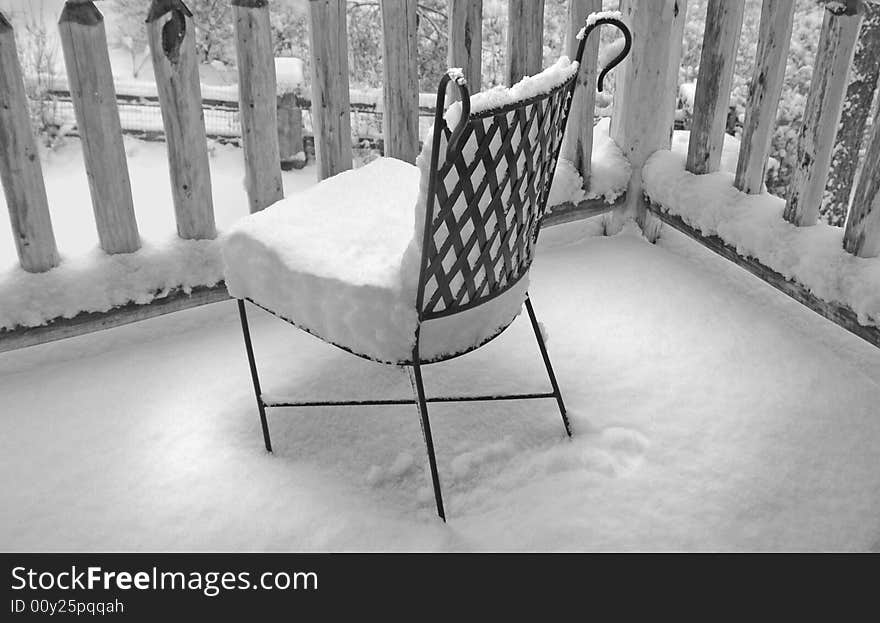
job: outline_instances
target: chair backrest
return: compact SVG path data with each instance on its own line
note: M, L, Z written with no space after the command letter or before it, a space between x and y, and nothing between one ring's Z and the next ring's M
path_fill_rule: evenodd
M618 19L604 17L590 21L582 33L576 63L564 59L538 75L525 79L515 87L478 94L472 102L462 76L451 70L440 82L432 141L417 306L421 321L461 312L487 302L511 288L528 272L562 143L586 37L592 29L606 22L615 25L625 34L625 49L600 74L599 89L606 72L625 58L631 44L630 32ZM458 86L461 101L457 124L443 115L446 88L451 81Z

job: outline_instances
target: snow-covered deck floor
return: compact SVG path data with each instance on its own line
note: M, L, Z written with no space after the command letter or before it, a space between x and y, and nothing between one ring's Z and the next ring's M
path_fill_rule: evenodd
M269 415L276 454L264 454L234 303L223 303L42 347L0 355L0 497L0 549L5 550L812 550L880 550L880 353L667 229L657 247L630 233L607 239L591 235L594 224L578 223L548 230L534 268L531 296L550 334L549 346L573 419L575 438L567 441L553 401L432 407L432 422L450 523L439 523L423 471L424 453L416 411L410 407L274 411ZM309 397L410 395L407 378L400 370L358 360L255 310L251 315L265 391ZM501 339L471 355L426 369L428 392L543 389L544 375L527 322L521 317Z

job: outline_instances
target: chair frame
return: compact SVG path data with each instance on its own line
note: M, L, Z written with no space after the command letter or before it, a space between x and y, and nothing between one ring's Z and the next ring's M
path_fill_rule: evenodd
M427 198L425 226L416 303L418 318L411 361L388 362L408 371L413 390L413 398L374 399L370 400L266 401L262 393L246 309L245 300L296 326L292 320L285 318L249 299L237 299L242 331L266 450L271 453L272 449L266 409L288 407L317 407L417 405L425 444L438 516L445 522L446 517L428 412L428 403L505 401L510 400L551 399L556 401L568 438L573 434L561 392L553 369L542 332L530 298L526 292L524 303L551 386L549 392L450 396L427 396L424 385L422 371L424 365L452 359L476 350L502 333L513 320L483 342L460 352L428 360L422 359L420 351L421 325L424 321L458 313L485 303L509 290L528 272L531 262L531 252L519 266L518 274L510 276L505 284L464 304L453 303L440 312L426 308L425 297L428 266L432 249L436 258L432 229L439 171L441 137L447 136L447 159L461 153L465 131L471 119L506 113L562 91L567 91L563 106L560 133L564 134L580 68L569 79L552 92L479 113L472 117L470 113L470 95L464 79L444 75L438 88ZM603 17L587 24L580 39L576 60L580 64L588 34L603 24L613 25L623 33L625 40L624 49L600 72L597 90L601 91L605 75L625 58L631 47L631 31L620 21L612 17ZM447 87L452 80L458 86L462 108L460 120L455 130L450 131L444 119L444 106ZM539 210L532 243L536 242L554 174L555 167L549 171L546 183L537 200ZM557 161L562 141L560 140L552 156L553 164ZM337 344L332 344L360 357L373 359Z

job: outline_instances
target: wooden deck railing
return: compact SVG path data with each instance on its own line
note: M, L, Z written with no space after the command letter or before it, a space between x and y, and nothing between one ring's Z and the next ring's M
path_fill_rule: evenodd
M857 159L871 97L847 100L850 71L866 4L863 0L824 2L824 19L798 143L797 164L790 183L783 218L797 227L816 225L828 181L833 152L845 103L849 107L848 123L861 122L858 135L850 139L849 154ZM753 77L750 88L734 185L747 194L761 194L782 85L794 14L795 0L764 0ZM743 15L743 0L709 0L686 166L689 172L700 174L718 171L733 70ZM739 254L735 247L715 235L705 235L680 218L655 205L645 205L654 215L862 338L880 347L880 328L862 320L845 302L823 300L803 285L789 279L754 258ZM860 257L880 256L880 113L875 118L861 171L852 192L843 240L843 249ZM684 12L686 0L652 1L650 10L635 0L622 0L632 17L641 24L650 17L656 26L641 46L635 46L632 64L637 67L624 75L625 98L618 89L614 105L629 106L641 88L656 93L659 87L650 84L652 77L662 73L666 64L659 45L671 30L667 25L676 11ZM644 125L637 125L633 134L619 133L624 149L651 151L669 146L668 135L647 138ZM861 65L876 66L880 59L880 37L870 34L873 47L862 49ZM622 109L619 124L635 123L640 113ZM635 179L630 186L631 200L642 203L641 187ZM851 175L857 163L853 160L840 169ZM656 116L655 101L645 102ZM633 163L634 169L642 162L637 153ZM644 34L636 24L633 31Z
M652 238L659 233L659 216L854 332L880 345L878 329L861 325L845 305L829 304L756 262L651 205L645 197L641 168L655 151L670 147L687 0L621 0L621 11L635 33L630 57L617 72L611 134L633 166L627 193L614 207L607 227L612 231L632 214ZM139 242L102 16L91 0L67 0L60 24L68 81L83 147L101 247L108 253L135 252ZM166 139L178 232L184 238L213 238L215 234L201 95L195 62L192 17L181 0L152 0L144 10ZM798 166L792 181L784 218L801 227L815 223L829 169L830 155L847 90L847 75L859 33L863 1L828 2L798 149ZM29 126L23 84L11 25L0 17L0 168L21 266L27 271L51 271L58 261L40 165ZM260 210L282 196L276 89L269 28L270 0L231 0L235 22L241 121L250 210ZM345 0L310 0L311 110L318 176L324 178L353 167ZM735 56L742 24L744 0L710 0L686 168L699 175L719 168ZM764 0L757 50L755 74L747 105L735 185L747 194L761 191L791 32L794 0ZM416 0L382 0L385 63L383 132L386 153L413 162L418 151L418 99L415 44ZM0 332L0 350L56 339L224 298L223 285L191 295L177 292L145 306L130 304L104 314L85 314L36 328ZM541 69L544 1L509 0L508 82ZM866 258L880 254L880 175L862 174L855 183L844 240L845 250ZM597 41L590 41L563 152L589 184ZM482 0L450 0L449 64L463 67L474 91L480 83ZM595 215L613 208L595 201L553 207L547 225ZM601 8L602 0L569 0L569 45L587 14ZM875 119L863 171L880 171L880 119Z

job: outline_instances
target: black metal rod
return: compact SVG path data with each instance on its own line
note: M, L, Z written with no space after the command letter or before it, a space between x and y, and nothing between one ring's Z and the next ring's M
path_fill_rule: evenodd
M572 437L572 431L570 423L567 416L566 410L558 384L551 364L539 323L538 322L528 294L524 300L539 347L553 390L552 396L556 398L558 405L564 424L567 435Z
M445 522L446 520L438 471L437 467L433 442L428 415L427 405L419 360L418 345L418 339L413 355L414 364L410 370L410 376L414 393L418 399L418 406L420 414L423 434L428 457L438 516Z
M294 407L323 407L352 406L373 406L408 405L417 404L416 399L397 399L352 400L340 401L307 401L285 402L263 402L265 408ZM424 402L429 403L464 402L489 401L519 400L557 398L556 393L538 393L498 395L455 396L449 397L426 397Z
M258 406L261 424L266 450L271 453L272 449L264 403L261 396L262 395L253 349L246 312L244 299L237 300L241 323L255 394L256 399Z

